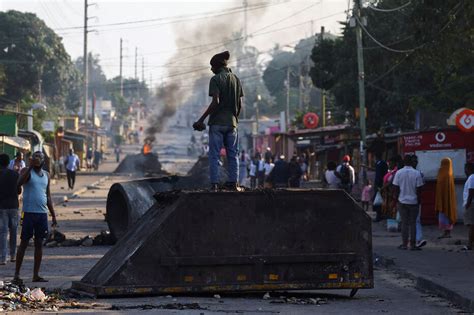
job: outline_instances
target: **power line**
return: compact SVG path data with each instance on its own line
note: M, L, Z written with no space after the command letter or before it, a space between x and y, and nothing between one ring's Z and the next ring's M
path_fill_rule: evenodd
M396 8L388 9L382 9L372 5L372 4L369 3L368 8L369 8L375 11L384 12L393 12L398 11L410 5L411 3L411 1L408 1L408 2Z
M146 28L154 26L159 26L172 24L205 19L224 16L239 13L244 12L245 8L243 7L236 7L229 9L225 10L213 11L206 13L202 13L189 15L185 15L173 17L166 17L153 19L133 21L91 25L91 27L100 28L107 28L100 31L102 32L113 31L118 30L142 28ZM252 6L247 9L249 11L257 10L268 7L278 5L290 2L287 0L286 1L277 3L269 4L260 4ZM115 26L141 24L153 22L157 22L162 21L161 23L157 23L144 25L139 25L134 27L108 28L106 27ZM78 30L82 27L76 26L72 27L58 29L54 29L56 31ZM71 34L71 32L66 32L65 34Z
M362 30L366 33L368 37L372 39L376 44L382 48L392 52L399 53L409 53L424 47L425 46L431 42L435 41L434 40L425 42L420 45L413 48L409 49L402 50L394 49L383 44L379 41L368 31L364 25L360 20L359 17L355 16L355 17L357 21L360 25ZM459 11L462 5L462 2L458 2L448 13L448 17L452 15L456 15ZM438 36L455 20L453 19L448 18L448 22L441 28L437 35ZM452 11L456 11L453 14Z

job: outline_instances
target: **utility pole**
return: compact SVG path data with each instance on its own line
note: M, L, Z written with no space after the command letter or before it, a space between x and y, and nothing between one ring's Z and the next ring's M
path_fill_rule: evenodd
M135 47L135 76L134 76L136 80L138 80L137 69L137 57L138 49L139 48Z
M302 71L303 63L302 61L299 66L299 89L298 106L299 110L302 110L303 108L303 75Z
M87 111L88 89L88 51L87 46L88 24L88 0L84 0L84 41L83 68L83 110L84 122L86 126L88 121L87 115Z
M326 127L326 98L325 91L321 88L321 94L322 102L321 100L322 122L322 127ZM320 46L321 48L322 43L324 39L325 27L323 26L321 26L320 37Z
M290 66L288 63L287 70L287 76L286 80L287 84L286 106L286 125L287 131L289 130L290 122Z
M365 91L365 84L364 82L365 78L364 67L363 52L362 33L362 29L360 24L362 20L361 17L361 0L354 0L354 12L356 16L356 34L357 48L358 70L359 103L359 112L360 126L361 140L360 144L361 160L363 165L366 165L366 156L365 152L366 142L366 124ZM365 180L367 176L365 166L363 169L363 180Z
M139 82L137 69L138 63L138 49L139 48L135 47L135 77L134 75L136 82L136 86L137 100L138 100L140 96L139 95Z
M145 82L145 75L144 68L145 70L144 65L144 58L142 55L142 82Z
M123 68L122 70L123 62L123 41L121 37L120 39L120 96L123 97Z
M247 0L243 0L244 14L244 47L247 45L248 29L247 30L248 22L248 2Z

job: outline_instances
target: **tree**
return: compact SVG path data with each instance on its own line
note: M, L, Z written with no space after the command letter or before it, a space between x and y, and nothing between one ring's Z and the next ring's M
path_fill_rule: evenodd
M384 9L400 7L408 2L400 0L381 0L362 10L362 15L367 18L367 25L363 35L366 88L366 103L368 110L368 129L374 131L380 128L405 129L412 128L416 110L424 109L439 112L450 112L471 102L474 96L471 87L474 83L474 61L470 54L474 47L471 37L474 14L474 4L468 1L414 1L397 11L383 12L372 10L371 6ZM341 37L335 40L324 40L320 46L315 46L312 53L314 66L311 70L312 79L314 84L330 91L334 96L337 108L353 113L358 105L357 78L357 61L354 28L343 22L343 32Z
M88 58L88 96L91 97L95 93L96 97L105 99L109 98L109 93L107 89L107 79L104 73L100 64L100 56L97 54L93 54L89 51ZM84 77L84 71L83 64L84 66L83 57L78 57L75 61L75 66L78 72Z
M49 107L72 108L69 104L65 104L70 92L74 93L77 82L77 76L69 55L65 50L61 38L34 14L15 11L0 12L0 43L4 46L0 50L0 60L4 76L2 97L16 103L24 99L38 99L40 86L43 100Z

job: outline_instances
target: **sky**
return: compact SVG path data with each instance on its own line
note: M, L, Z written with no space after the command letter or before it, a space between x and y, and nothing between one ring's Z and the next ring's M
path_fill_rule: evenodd
M172 1L154 0L129 1L99 0L89 0L89 18L88 51L100 56L101 64L107 77L111 78L119 75L120 38L123 38L123 77L135 77L135 48L138 50L138 76L154 86L179 69L193 69L199 66L207 66L205 61L223 49L215 44L244 28L244 17L243 2L235 0L206 1L200 0L176 0ZM346 21L349 0L274 0L270 1L258 0L248 0L248 16L247 20L248 44L262 51L270 49L278 43L282 46L289 44L294 45L296 40L310 36L312 32L317 33L323 24L327 33L340 34L339 21ZM1 0L0 11L14 10L34 13L63 38L64 46L73 59L83 55L84 0ZM188 64L183 60L198 54L202 54L202 65Z

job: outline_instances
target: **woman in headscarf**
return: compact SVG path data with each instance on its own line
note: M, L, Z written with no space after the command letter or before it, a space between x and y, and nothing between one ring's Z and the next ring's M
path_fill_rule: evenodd
M451 232L457 219L456 206L456 200L454 180L452 162L450 158L443 158L439 169L436 183L436 187L435 210L438 216L439 227L444 233L438 238L447 238L451 237Z
M399 155L394 155L388 162L388 171L383 178L383 186L381 192L383 200L382 207L382 212L383 216L389 219L395 219L397 210L396 211L396 206L397 200L394 193L394 187L392 183L396 173L399 169L403 168L403 158Z

